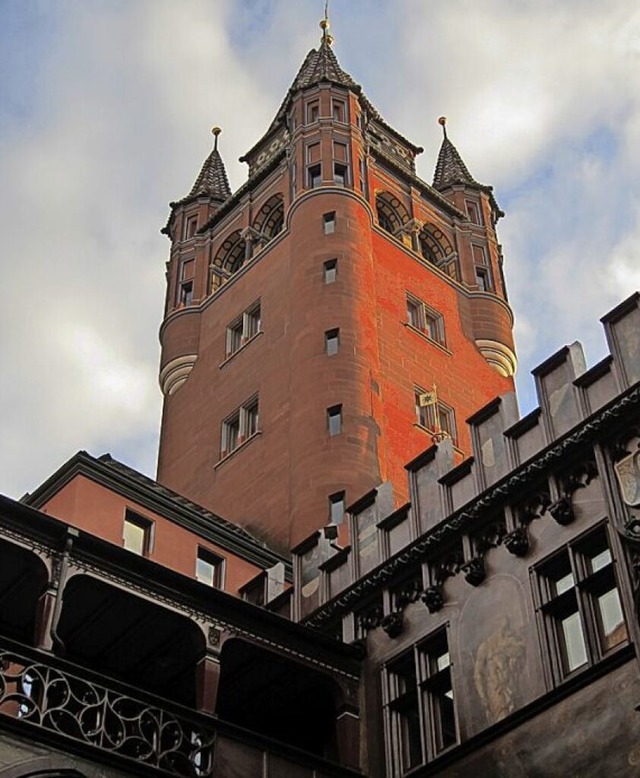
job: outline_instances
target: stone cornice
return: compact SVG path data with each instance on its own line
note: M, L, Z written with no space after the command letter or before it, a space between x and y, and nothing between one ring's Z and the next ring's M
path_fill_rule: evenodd
M636 385L616 398L568 433L548 446L541 452L520 466L407 546L303 620L304 624L313 627L321 627L330 621L354 609L364 599L378 592L389 582L412 566L422 563L426 557L453 540L471 524L499 507L538 479L566 457L595 440L605 431L609 434L626 415L640 409L640 385Z

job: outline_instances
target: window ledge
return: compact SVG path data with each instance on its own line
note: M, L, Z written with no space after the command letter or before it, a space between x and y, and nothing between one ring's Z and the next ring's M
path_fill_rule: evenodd
M451 357L452 353L446 346L431 338L426 334L426 332L418 328L407 322L403 321L402 324L409 330L415 333L432 345L438 348Z
M262 434L262 430L258 430L243 441L232 451L225 455L213 466L214 470L218 468L232 458L236 453L245 448L248 444L254 440Z
M260 330L248 340L243 344L238 349L228 356L219 364L219 368L222 368L241 352L251 343L257 339L265 331Z
M428 434L431 436L436 436L434 435L439 434L434 430L426 427L417 422L413 422L413 426L419 430ZM464 452L458 447L455 439L451 437L448 433L445 433L447 439L452 440L454 451L464 456Z

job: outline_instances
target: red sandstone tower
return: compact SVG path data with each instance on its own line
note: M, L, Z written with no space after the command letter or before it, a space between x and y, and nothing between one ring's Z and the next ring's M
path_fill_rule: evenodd
M172 205L166 233L171 240L160 375L164 406L157 479L176 491L246 527L280 550L288 551L326 523L341 524L345 506L371 489L385 483L397 506L408 499L404 466L443 433L452 436L461 460L471 451L465 419L492 398L512 389L515 366L511 311L507 303L495 226L501 214L490 188L474 180L445 132L431 186L415 174L415 156L422 151L386 123L336 59L325 20L320 48L310 51L267 132L242 159L249 164L248 181L232 194L216 142L189 195Z

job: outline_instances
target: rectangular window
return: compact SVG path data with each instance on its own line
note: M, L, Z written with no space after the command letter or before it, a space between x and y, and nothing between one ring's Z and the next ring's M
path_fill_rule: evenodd
M197 229L198 221L198 215L193 215L188 217L185 221L184 232L184 239L186 240L192 238L195 234Z
M259 430L259 403L257 397L253 397L242 406L225 419L222 424L221 455L223 458L231 453L249 438L257 434Z
M478 225L482 225L481 213L480 208L476 202L467 200L465 203L468 218L471 223Z
M342 430L342 405L336 405L327 409L327 418L329 434L330 436L334 436L340 434Z
M178 292L178 299L177 301L179 306L187 306L191 304L193 297L195 266L195 260L192 258L182 262L180 266Z
M335 210L334 211L323 214L323 218L324 234L332 234L335 232L336 216Z
M333 524L340 524L343 522L345 509L345 491L340 491L329 496L329 522Z
M222 588L224 559L204 548L198 547L196 559L195 576L198 581L212 587L218 588Z
M334 121L344 123L346 120L346 106L344 101L335 99L332 99L332 113Z
M312 166L308 168L308 188L316 188L321 185L322 181L321 165L317 164Z
M541 624L546 637L544 644L552 649L551 664L555 681L560 682L574 673L596 663L611 652L628 642L628 634L617 584L612 556L605 527L600 527L571 544L536 568L534 576L541 604Z
M321 148L320 143L314 143L308 145L306 150L307 158L306 160L308 164L316 163L320 161L321 155Z
M444 326L444 320L443 316L412 295L407 294L407 315L408 323L413 327L419 330L431 340L441 345L445 345Z
M230 324L227 326L226 349L226 355L229 356L235 353L247 342L261 331L261 311L260 302L258 301L245 311Z
M180 285L179 296L179 306L188 306L192 303L193 297L193 281L188 281L184 282Z
M324 263L324 284L330 284L335 282L337 278L337 260L335 258Z
M475 267L476 283L480 291L491 291L492 287L490 273L489 269L485 267Z
M337 354L339 349L339 328L335 328L325 332L325 346L326 354L329 356Z
M334 184L341 186L345 186L347 182L347 165L340 163L334 163Z
M320 105L318 100L308 103L306 107L306 122L307 124L315 122L319 119L319 115Z
M433 390L427 391L420 388L416 388L415 393L415 406L417 423L421 426L436 434L442 433L449 437L455 442L456 438L455 417L454 410L436 398Z
M128 510L126 510L123 528L123 545L125 549L142 556L148 556L151 550L152 532L153 522Z
M395 776L402 775L412 768L431 760L458 741L450 659L446 631L442 630L431 638L386 666L384 676L384 705L387 734L387 750L390 773Z

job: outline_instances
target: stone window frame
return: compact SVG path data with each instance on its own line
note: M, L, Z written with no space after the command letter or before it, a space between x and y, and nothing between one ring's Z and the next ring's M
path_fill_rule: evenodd
M592 667L629 644L629 631L613 547L606 523L600 523L559 548L531 569L531 581L537 612L539 638L543 656L550 672L553 685L558 685ZM605 621L611 619L617 609L622 620L608 633Z

